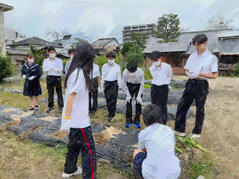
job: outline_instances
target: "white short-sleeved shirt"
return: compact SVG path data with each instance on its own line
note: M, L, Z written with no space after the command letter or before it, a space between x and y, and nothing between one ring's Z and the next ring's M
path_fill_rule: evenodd
M78 69L76 69L70 76L67 82L67 86L65 94L64 106L62 116L62 120L61 129L64 130L68 130L71 128L85 128L89 126L90 126L90 119L88 114L89 94L87 87L86 87L84 75L82 70L80 68L79 72L78 77L77 79L77 73ZM65 110L68 96L73 93L74 91L76 94L71 115L72 119L70 120L64 119L65 115Z
M100 77L100 73L99 66L97 64L93 63L93 79L97 77Z
M121 70L119 65L115 63L114 63L111 65L110 65L107 63L103 65L102 70L102 86L105 80L106 81L115 81L117 80L119 88L121 85Z
M43 72L45 72L48 74L46 75L53 76L60 76L62 75L63 67L63 63L61 59L57 58L53 59L55 60L49 60L51 59L48 58L44 59L43 64Z
M184 68L185 70L189 70L189 72L191 72L195 74L197 74L201 71L203 73L218 72L218 60L216 56L212 54L209 50L207 50L202 54L200 55L196 52L190 55ZM208 79L204 77L203 77L199 77L197 78Z
M171 128L165 125L160 124L156 124L150 125L150 126L140 132L138 136L139 143L139 147L141 150L146 149L147 153L147 156L142 165L142 173L144 178L147 179L177 179L179 176L181 171L179 158L178 160L177 156L176 158L174 146L175 148L175 140L174 133Z
M172 76L173 74L172 70L171 65L170 65L166 63L162 62L161 66L158 67L158 66L153 65L149 68L151 75L153 79L152 80L152 84L159 86L165 85L169 85L171 82Z

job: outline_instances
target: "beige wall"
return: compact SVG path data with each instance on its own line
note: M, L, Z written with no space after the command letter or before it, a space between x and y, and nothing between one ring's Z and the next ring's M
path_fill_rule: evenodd
M4 13L2 9L0 7L0 53L5 54L5 42L4 27Z

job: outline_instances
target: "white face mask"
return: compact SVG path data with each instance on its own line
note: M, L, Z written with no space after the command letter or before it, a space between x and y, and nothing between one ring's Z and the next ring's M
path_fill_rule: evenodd
M28 63L33 63L34 61L34 59L27 59Z
M116 60L112 60L108 59L108 62L111 66L115 61Z
M56 57L56 53L50 53L49 56L51 58L55 58Z
M158 62L153 62L153 65L158 67L159 65L160 67L161 62L157 61Z

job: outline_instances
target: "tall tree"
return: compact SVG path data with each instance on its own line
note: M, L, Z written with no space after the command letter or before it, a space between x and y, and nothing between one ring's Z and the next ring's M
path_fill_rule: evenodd
M147 34L145 33L138 32L134 32L132 33L131 34L131 39L132 41L137 43L140 47L145 47L147 36Z
M162 38L164 41L165 42L169 42L176 41L180 34L180 21L177 14L172 14L172 13L170 14L166 14L159 18L158 21L157 30L154 32L155 34L158 38Z

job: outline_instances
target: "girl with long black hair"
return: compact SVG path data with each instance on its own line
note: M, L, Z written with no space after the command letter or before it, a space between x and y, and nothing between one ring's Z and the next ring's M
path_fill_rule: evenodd
M96 177L96 158L94 141L92 135L89 114L88 116L89 110L88 106L89 104L89 93L92 89L92 79L93 63L95 54L92 46L87 42L82 42L77 48L68 71L66 75L64 86L66 89L65 99L65 103L62 116L62 120L61 129L70 131L69 136L69 142L67 152L65 165L63 175L62 173L63 178L67 178L72 176L81 174L82 172L81 168L76 166L79 153L81 152L82 159L83 177L84 179L88 178L95 179Z

